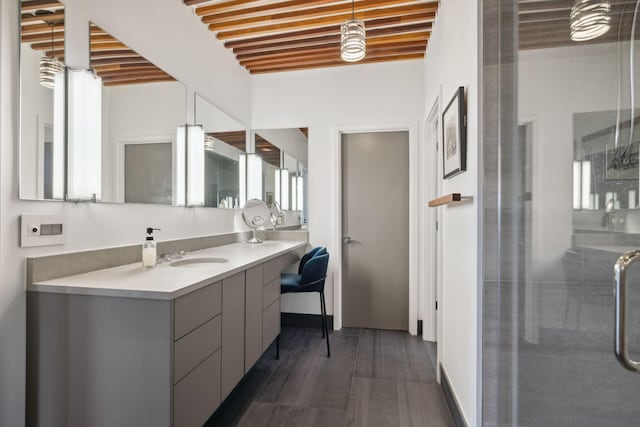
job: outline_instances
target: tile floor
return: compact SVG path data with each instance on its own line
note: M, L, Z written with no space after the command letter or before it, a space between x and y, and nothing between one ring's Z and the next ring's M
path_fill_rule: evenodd
M207 423L206 427L229 426L255 427L268 426L328 426L332 427L351 426L417 426L436 427L453 425L440 388L435 379L434 349L420 339L401 332L360 329L346 329L331 333L332 358L326 358L326 346L319 329L284 328L281 337L280 360L275 360L275 346L270 348Z

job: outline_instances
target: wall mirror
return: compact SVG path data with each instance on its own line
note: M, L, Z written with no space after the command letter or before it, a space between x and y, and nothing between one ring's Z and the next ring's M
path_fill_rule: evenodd
M283 226L307 224L306 206L308 128L282 128L280 129L255 129L255 152L262 157L263 200L271 207L275 202L283 212L278 225Z
M241 208L240 203L239 161L240 155L246 151L246 128L241 124L223 112L199 94L195 94L195 113L196 123L203 127L205 137L204 150L204 206L230 209Z
M604 111L573 114L574 138L573 186L573 215L574 229L593 231L611 231L629 233L640 233L639 186L640 169L639 160L640 112L636 111L632 116L629 110L622 110L619 115L616 111Z
M90 51L91 67L103 81L102 97L102 201L120 203L176 204L180 167L176 163L176 143L177 127L186 123L186 87L164 71L131 49L125 44L95 24L90 24Z
M20 199L32 199L63 200L64 194L54 191L54 183L62 179L65 173L64 152L65 119L64 102L64 40L65 36L64 5L55 1L37 2L22 0L21 7L20 82Z

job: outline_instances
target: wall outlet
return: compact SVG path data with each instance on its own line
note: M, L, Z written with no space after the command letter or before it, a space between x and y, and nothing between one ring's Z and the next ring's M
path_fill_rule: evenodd
M28 235L31 236L36 236L40 235L40 224L29 224L27 228L28 228Z
M27 247L55 245L64 245L66 238L66 215L32 214L23 214L21 217L21 236L20 247Z

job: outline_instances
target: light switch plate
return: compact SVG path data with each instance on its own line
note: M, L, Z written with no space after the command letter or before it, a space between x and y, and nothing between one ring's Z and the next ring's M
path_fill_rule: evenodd
M21 217L21 234L20 247L27 247L57 245L63 245L66 240L66 216L58 214L54 215L48 214L23 214Z

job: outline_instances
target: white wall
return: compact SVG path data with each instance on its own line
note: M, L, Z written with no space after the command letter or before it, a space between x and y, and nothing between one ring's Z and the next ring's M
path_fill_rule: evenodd
M451 0L440 3L435 29L429 42L425 62L425 104L429 110L439 96L441 114L459 86L464 86L466 90L468 124L467 131L467 171L455 177L442 182L442 194L457 192L474 197L473 203L441 208L440 235L443 243L442 262L442 280L443 294L438 297L442 326L442 340L438 345L439 359L448 376L451 386L465 418L470 427L477 425L478 395L478 360L480 343L478 313L478 237L479 197L478 116L478 82L478 3L461 0ZM431 150L426 154L430 160L435 153Z
M362 126L372 126L381 129L400 124L416 127L424 115L423 88L423 61L403 61L375 64L369 64L252 76L253 128L309 128L308 149L308 174L309 238L312 245L324 245L332 255L338 254L341 248L335 241L340 241L339 230L341 225L335 220L339 215L340 203L337 183L341 168L336 162L336 154L340 149L337 138L338 129ZM286 312L319 313L317 295L286 295L282 301L282 310ZM333 283L339 259L335 255L331 259L326 287L328 312L333 313Z
M21 53L22 80L21 94L23 102L21 125L21 137L24 142L21 149L21 167L22 173L20 185L25 198L43 198L44 174L44 141L43 128L44 124L53 125L53 89L43 87L39 82L39 61L43 52L32 50L29 44L23 43Z
M24 426L25 365L25 257L67 251L136 243L143 241L145 226L153 225L164 230L158 234L159 240L245 229L237 211L199 208L183 208L147 205L78 204L54 202L31 202L18 200L18 32L19 1L0 0L0 323L0 426ZM90 19L174 76L189 83L191 87L215 101L222 109L245 123L250 123L250 90L248 73L240 67L230 53L223 48L182 2L173 0L112 0L107 2L99 0L67 0L67 29L75 36L87 35L84 41L73 40L67 48L70 65L84 67L89 54L71 50L78 48L86 50L88 45L88 24ZM19 248L19 217L20 213L63 213L67 215L67 243L63 246L26 249Z

